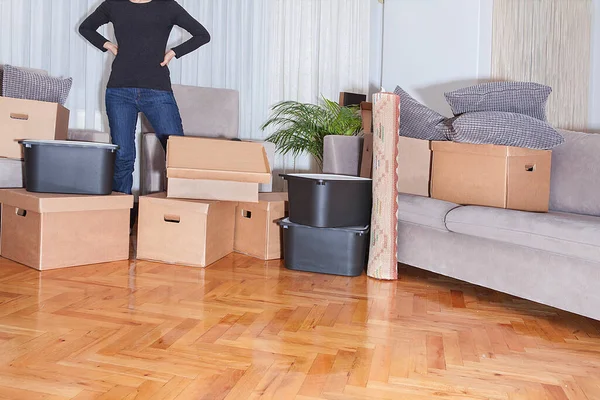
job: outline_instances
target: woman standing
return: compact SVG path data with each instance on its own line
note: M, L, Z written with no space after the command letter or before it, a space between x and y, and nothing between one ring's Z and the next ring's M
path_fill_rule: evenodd
M165 149L168 135L183 135L183 128L179 110L172 92L168 64L174 57L179 58L210 42L210 36L207 30L191 16L174 0L105 0L80 26L79 31L87 40L102 51L111 51L115 56L105 98L107 112L113 144L118 145L113 184L114 191L128 194L132 193L134 164L136 155L135 144L135 131L139 112L144 112ZM176 24L191 34L192 38L178 46L167 50L167 42L172 29ZM112 43L96 31L99 27L110 22L113 23L117 44Z

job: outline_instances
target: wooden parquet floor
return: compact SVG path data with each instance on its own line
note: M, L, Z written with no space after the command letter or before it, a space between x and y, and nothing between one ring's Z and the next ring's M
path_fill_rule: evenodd
M103 399L296 399L300 400L321 399L600 399L600 323L551 308L411 268L402 268L400 282L382 282L365 278L347 278L286 271L278 261L265 263L240 255L231 255L209 268L198 269L141 262L124 262L39 273L6 260L0 260L0 399Z

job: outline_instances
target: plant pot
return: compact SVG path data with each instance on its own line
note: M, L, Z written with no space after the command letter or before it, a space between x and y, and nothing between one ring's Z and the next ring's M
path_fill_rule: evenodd
M329 135L324 137L323 168L323 173L331 174L355 176L359 176L360 171L364 140L362 136Z

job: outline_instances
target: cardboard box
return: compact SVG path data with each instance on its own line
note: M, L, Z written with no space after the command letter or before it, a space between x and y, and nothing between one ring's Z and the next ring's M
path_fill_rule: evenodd
M549 202L551 167L551 151L537 150L503 146L463 144L448 142L432 142L433 156L432 181L432 197L460 204L485 206L537 212L547 212Z
M364 139L363 142L363 148L361 160L361 164L359 176L366 178L372 178L373 154L373 136L372 129L373 125L372 104L373 103L364 101L360 105Z
M236 202L181 200L169 199L164 192L152 195L140 197L139 204L137 258L166 263L202 267L210 265L233 252Z
M0 203L2 203L1 238L2 256L35 269L44 270L125 260L129 259L129 234L130 210L133 205L133 196L114 194L110 196L84 196L30 193L22 189L0 189Z
M0 157L22 159L23 155L21 145L17 142L24 139L45 140L66 140L68 135L69 110L59 104L46 102L0 97Z
M239 203L236 210L235 238L234 245L234 251L254 257L263 260L274 260L282 258L282 228L278 225L277 221L286 217L287 213L287 203L288 197L287 193L264 193L259 195L259 203Z
M411 194L420 196L429 197L430 193L431 163L432 158L431 147L432 142L423 140L405 137L399 137L398 150L398 189L399 193Z
M267 184L271 182L271 171L265 149L260 143L173 136L169 139L167 151L167 175L168 179L167 194L169 198L194 199L233 201L258 202L259 183Z
M365 133L363 137L363 146L361 160L361 164L359 176L365 178L372 178L373 156L373 133Z

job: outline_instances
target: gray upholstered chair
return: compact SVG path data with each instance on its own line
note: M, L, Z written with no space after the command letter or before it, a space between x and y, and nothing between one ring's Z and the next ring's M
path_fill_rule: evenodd
M180 110L185 136L191 136L234 139L238 138L239 126L239 93L233 90L177 85L173 85L173 91ZM141 195L165 191L165 153L148 120L142 114L141 172L140 183Z
M173 85L173 91L180 110L185 136L232 139L238 138L239 128L239 93L234 90L177 85ZM142 114L141 172L140 183L141 195L165 191L165 153L148 120ZM275 147L269 143L264 143L271 165L274 163ZM264 192L271 191L273 185L264 185L259 189Z

